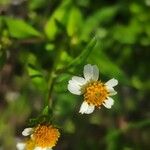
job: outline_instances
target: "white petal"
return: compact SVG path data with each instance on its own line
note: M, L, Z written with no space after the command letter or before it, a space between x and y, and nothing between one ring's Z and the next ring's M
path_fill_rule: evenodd
M86 83L86 80L84 78L76 76L73 76L71 80L69 80L68 86L68 90L72 93L77 95L81 95L82 94L81 90L82 86Z
M93 67L93 75L92 79L96 81L98 80L99 76L99 70L97 66L95 64Z
M94 105L89 105L89 106L86 112L84 113L87 114L91 114L94 110L95 109Z
M77 84L81 86L85 84L86 84L86 80L82 77L74 76L73 75L72 80L76 82L76 84Z
M83 114L88 108L88 103L85 101L84 101L81 106L79 112L79 113Z
M95 107L93 105L89 105L86 101L84 101L81 106L79 112L79 113L84 114L89 114L93 112Z
M72 93L76 95L81 95L82 94L81 91L81 87L77 85L75 85L71 83L69 83L68 86L68 90Z
M17 149L18 150L25 150L26 146L26 144L24 143L17 143L16 147Z
M92 80L93 80L97 81L99 76L99 70L97 66L95 65L91 66L93 65L88 64L84 66L84 72L83 70L84 76L84 77L87 81Z
M84 66L84 72L83 70L84 76L84 77L86 80L90 80L92 76L92 73L93 69L91 65L89 64L88 64Z
M108 97L104 102L103 104L106 108L110 109L114 103L114 100L112 98Z
M114 79L111 79L105 83L105 85L111 88L117 85L118 84L118 80L117 80L113 78Z
M115 88L111 88L107 86L106 87L109 93L109 96L112 96L117 94L117 92L113 89Z
M25 128L22 133L23 136L27 136L33 133L33 128Z
M45 150L47 149L43 149L42 147L35 147L34 150Z

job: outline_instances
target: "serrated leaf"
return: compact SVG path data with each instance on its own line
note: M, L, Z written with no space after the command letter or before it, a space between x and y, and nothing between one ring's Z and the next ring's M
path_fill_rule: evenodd
M36 36L35 37L42 35L38 32L38 31L29 24L27 23L23 20L14 18L6 17L5 16L5 21L8 28L8 30L10 34L10 36L15 38L22 39L32 37Z

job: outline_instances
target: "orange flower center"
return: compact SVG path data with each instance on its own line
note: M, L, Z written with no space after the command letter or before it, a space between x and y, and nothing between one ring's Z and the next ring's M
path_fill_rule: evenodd
M101 107L100 106L104 101L107 97L108 96L108 92L105 85L101 82L99 81L94 81L90 83L86 86L85 90L84 99L88 104L91 104L97 107Z
M44 147L49 147L51 148L56 145L58 139L60 135L59 131L57 131L59 130L50 125L38 125L35 129L34 133L33 134L33 138L35 142L35 145L39 147L46 148Z

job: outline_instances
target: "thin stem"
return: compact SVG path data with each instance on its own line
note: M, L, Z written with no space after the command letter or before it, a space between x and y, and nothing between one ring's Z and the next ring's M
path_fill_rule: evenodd
M50 103L50 107L52 107L52 98L51 97L53 89L55 82L56 77L55 72L51 72L51 75L48 82L48 95L46 99L46 103L45 106L49 106L49 101Z
M52 95L53 89L55 82L56 79L58 74L56 72L57 65L59 64L61 55L62 53L61 49L60 51L58 51L56 56L57 56L55 60L54 64L52 68L52 70L49 76L48 85L48 94L45 100L45 104L44 107L46 106L50 106L48 107L52 108L53 100L52 99Z

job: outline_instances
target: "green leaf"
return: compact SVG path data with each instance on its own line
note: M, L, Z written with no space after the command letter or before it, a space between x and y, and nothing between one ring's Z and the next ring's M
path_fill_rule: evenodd
M45 106L45 107L42 112L42 115L46 115L45 116L49 115L49 106Z
M47 0L37 0L39 1L35 0L33 0L29 1L29 2L28 6L29 4L29 9L34 10L45 7Z
M97 64L100 69L100 72L105 75L111 78L113 78L113 77L117 79L121 82L127 85L129 84L129 80L128 79L123 71L123 70L120 69L120 67L110 60L106 54L102 51L100 45L98 44L97 46L91 54L89 58L89 61L92 63Z
M45 107L42 112L42 115L45 116L52 117L52 111L49 107L48 105L46 106Z
M50 18L48 20L46 24L44 29L45 31L45 33L50 40L53 40L58 33L59 33L59 29L57 25L57 23L58 22L64 24L65 24L66 20L67 20L68 12L68 7L69 3L65 4L62 3L54 12ZM55 21L57 20L57 22Z
M136 20L132 20L129 24L130 25L118 25L114 27L113 33L114 35L113 34L114 39L120 42L120 43L127 44L134 44L138 39L138 38L142 31L141 24L138 24L140 23ZM127 36L124 36L125 35Z
M91 34L96 27L97 29L99 25L106 22L110 22L116 14L118 10L118 6L108 6L110 7L105 7L97 11L93 14L86 20L84 24L85 24L85 25L82 31L81 35L81 39L87 41L89 38L90 32Z
M68 18L67 32L69 36L72 36L78 32L81 26L83 21L82 20L82 16L81 12L77 7L73 7L70 11L69 20Z
M81 53L81 54L77 57L68 65L66 69L69 69L73 67L73 68L79 66L81 66L83 63L84 65L84 63L92 51L97 42L97 41L96 37L94 37L87 46Z
M36 67L31 64L29 64L28 67L28 72L31 78L32 77L42 77L42 75L38 69Z
M36 37L41 35L39 32L30 25L23 20L14 18L6 17L5 16L5 21L8 28L8 30L10 34L10 36L15 38L22 39L31 37L35 36Z
M45 92L47 89L47 82L46 82L44 77L40 69L36 68L34 65L30 64L28 64L27 69L28 73L31 78L31 80L34 86L41 91Z

